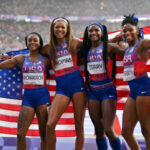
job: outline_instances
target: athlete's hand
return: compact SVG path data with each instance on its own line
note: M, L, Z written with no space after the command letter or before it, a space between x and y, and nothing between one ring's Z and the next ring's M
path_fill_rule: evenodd
M11 59L11 56L6 54L0 54L0 59L3 60Z

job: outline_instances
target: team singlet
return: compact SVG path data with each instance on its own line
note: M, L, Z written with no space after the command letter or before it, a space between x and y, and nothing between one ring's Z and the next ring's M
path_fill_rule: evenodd
M28 89L36 88L37 86L41 87L45 85L46 81L46 71L45 73L46 69L43 61L43 59L41 55L40 56L38 60L34 62L30 60L28 54L25 58L22 69L23 79L23 88L30 88Z
M102 43L99 47L93 50L92 47L89 51L87 61L88 61L87 65L87 69L90 75L90 80L93 80L98 81L107 79L106 69L105 68L103 60L103 45Z
M137 55L136 50L136 48L139 43L139 41L132 47L128 47L125 52L123 60L124 69L123 78L124 81L130 81L139 77L143 76L144 71L146 71L146 62L141 60L140 59Z
M68 51L67 46L67 42L65 41L61 46L57 46L57 63L56 67L54 71L55 71L55 76L62 76L73 72L77 70L78 70L77 61L77 57L76 55L72 56Z

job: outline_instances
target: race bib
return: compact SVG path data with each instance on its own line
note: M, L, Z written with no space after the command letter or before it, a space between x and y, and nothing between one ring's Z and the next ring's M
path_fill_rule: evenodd
M133 65L129 66L125 66L124 69L123 79L124 81L128 81L132 80L136 78L134 74L134 69Z
M40 85L44 85L44 73L23 73L23 83L26 84Z
M73 67L73 64L71 55L66 55L68 56L59 57L57 63L56 69L55 70L57 71L62 69L67 68Z
M104 65L103 61L98 61L100 62L88 62L87 68L89 72L91 75L94 74L101 74L106 72L104 68Z

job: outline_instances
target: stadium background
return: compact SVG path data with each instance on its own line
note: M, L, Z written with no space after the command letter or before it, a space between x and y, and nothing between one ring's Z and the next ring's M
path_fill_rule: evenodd
M99 21L107 26L108 31L112 31L117 30L121 28L120 23L124 14L129 14L135 13L136 16L138 16L140 21L139 24L140 27L147 26L150 24L150 10L149 12L150 0L31 0L0 0L0 52L13 49L20 49L25 47L24 42L24 38L28 33L32 31L36 31L40 33L44 39L44 43L47 43L49 39L49 29L50 21L55 17L60 16L64 16L68 18L71 22L73 30L74 35L78 37L82 37L86 25L93 21Z
M106 25L109 32L114 31L121 29L121 21L124 14L128 15L134 13L139 19L139 27L144 27L150 25L150 10L149 12L150 0L89 0L30 0L0 0L0 53L16 50L23 49L25 48L24 37L29 33L34 31L38 32L42 35L45 45L49 40L49 29L50 23L52 19L58 16L63 16L68 18L71 22L74 35L78 37L82 37L85 28L89 23L94 21L98 21ZM8 136L8 137L3 136L1 133L0 144L0 149L11 150L15 149L16 143L16 138ZM33 138L27 138L28 145L28 149L39 149L39 139ZM62 149L65 144L69 147L69 143L71 148L73 149L74 144L71 144L75 141L70 138L70 142L68 143L68 138L67 140L59 138L57 147ZM93 150L96 149L95 144L93 139L89 139L87 138L85 142L85 147L84 145L85 150L90 150L90 145ZM140 145L145 145L142 140ZM92 125L93 124L88 124L87 128ZM140 128L138 126L138 131ZM144 146L142 150L146 147Z

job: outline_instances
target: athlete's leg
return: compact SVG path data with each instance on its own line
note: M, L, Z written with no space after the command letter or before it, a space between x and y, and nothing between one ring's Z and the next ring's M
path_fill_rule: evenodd
M73 94L72 98L72 102L74 110L74 111L75 127L77 136L76 141L75 150L81 150L83 149L84 139L84 119L85 115L86 101L86 93L84 92L79 92L74 94Z
M111 100L110 99L102 101L102 115L103 113L102 120L104 128L104 130L108 138L109 138L110 144L113 149L114 150L120 150L121 148L121 143L119 139L119 137L118 139L114 131L114 125L116 113L116 103L118 103L114 100Z
M150 150L150 96L141 96L137 97L136 103L137 113L140 123L143 136L145 137L146 145L146 149L149 150Z
M91 100L93 99L89 100L88 101L88 106L90 117L94 126L96 135L96 141L98 149L99 150L107 150L107 143L106 139L104 135L104 130L102 122L102 109L101 102L97 100Z
M64 113L68 106L70 101L70 100L71 99L66 96L58 94L56 94L55 98L54 98L50 107L49 113L48 114L48 118L46 130L46 134L48 150L56 150L56 139L55 128L58 121L63 113Z
M39 127L39 131L41 139L41 150L47 150L46 147L46 125L48 117L47 106L47 104L43 105L41 105L36 108L36 113L38 121Z
M123 114L123 123L122 134L128 144L131 149L132 150L140 150L140 148L137 141L136 140L133 134L133 132L138 120L136 109L136 101L130 97L129 97L126 102Z
M17 139L17 150L25 150L26 148L26 142L25 137L27 133L28 129L34 118L35 111L34 108L26 106L22 106L19 114L18 123Z

